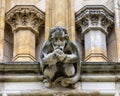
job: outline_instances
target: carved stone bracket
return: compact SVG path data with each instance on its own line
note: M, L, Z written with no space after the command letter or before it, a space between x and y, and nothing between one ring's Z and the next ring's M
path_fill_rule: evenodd
M101 31L107 34L108 32L107 33L107 29L112 23L113 25L114 20L113 15L113 13L105 7L103 6L97 6L91 5L91 6L89 5L88 7L88 5L84 7L76 13L76 18L75 20L76 24L82 28L82 33L84 34L90 30L92 29L96 29L103 30Z
M84 38L85 48L85 61L92 62L102 62L109 61L109 59L107 57L107 53L106 49L107 51L106 40L106 35L107 35L109 31L109 27L112 25L113 25L114 20L113 15L113 13L104 6L100 5L99 6L93 5L88 5L86 6L81 9L76 13L76 17L75 21L79 31L80 31Z
M44 22L44 13L41 11L36 7L32 5L18 5L14 7L6 13L6 22L11 25L13 32L20 29L20 28L24 29L28 28L26 29L30 28L28 29L32 30L32 32L38 33L39 28Z
M6 13L6 21L12 28L12 32L14 32L14 48L13 57L12 61L18 61L16 62L21 61L29 61L31 62L36 61L35 56L35 49L36 39L39 35L37 34L39 33L41 28L43 27L45 21L44 17L44 13L40 11L37 7L30 5L18 5L14 7Z

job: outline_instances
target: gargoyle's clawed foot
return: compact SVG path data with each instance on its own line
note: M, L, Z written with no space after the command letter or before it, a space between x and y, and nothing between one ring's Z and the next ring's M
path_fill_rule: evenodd
M50 88L52 84L51 83L49 80L45 79L44 78L43 82L45 86L45 87Z
M75 84L71 84L71 88L76 89L78 87L78 83L73 83Z

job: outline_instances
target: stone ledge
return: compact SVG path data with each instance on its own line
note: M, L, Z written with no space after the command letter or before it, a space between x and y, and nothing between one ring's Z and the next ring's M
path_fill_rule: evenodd
M40 73L41 72L40 63L38 62L7 62L3 63L0 63L0 70L1 74L6 73L15 73L13 72L18 73Z
M24 81L24 82L41 81L43 79L43 75L41 74L42 72L41 73L40 63L38 62L7 62L5 63L0 63L0 81L16 82L20 82ZM81 68L81 74L80 81L89 82L115 82L120 81L120 69L119 71L120 67L120 64L116 62L82 62L81 65L82 65ZM102 73L102 77L101 75Z
M81 62L81 74L94 73L92 74L96 73L94 74L98 73L96 74L103 73L107 73L105 74L109 73L113 73L115 74L120 73L120 63L118 62ZM34 73L39 73L41 72L40 63L38 62L1 62L0 65L0 72L5 73L10 72L8 73L12 72L25 73L33 72Z
M37 89L27 89L27 90L23 88L24 89L18 90L20 89L15 90L14 88L11 90L9 89L11 86L11 84L9 88L7 88L7 86L5 86L5 88L4 92L9 96L114 96L116 91L114 90L98 90L100 91L96 90L82 90L81 88L73 89L65 88L58 86L60 87L49 88L45 88L43 84L40 84L39 88ZM16 86L14 85L12 87ZM37 85L36 87L38 87Z
M42 82L42 81L44 77L43 75L37 74L14 74L10 75L12 74L8 74L6 75L5 73L4 75L0 75L0 82ZM113 76L115 75L104 75L100 74L103 76L98 75L100 76L96 75L97 76L93 75L81 75L80 78L80 82L119 82L120 80L120 75L116 76L117 75Z
M120 63L114 62L84 62L80 63L82 64L81 68L82 72L82 74L86 74L90 73L88 74L92 73L95 74L93 73L97 74L101 73L99 74L104 73L108 74L106 73L111 74L109 73L115 74L116 72L120 72L120 70L118 70L120 67Z
M108 75L104 74L106 75L100 74L102 75L82 75L81 78L81 82L113 82L120 81L120 76L110 75Z
M86 82L92 83L97 82L95 83L99 83L99 82L103 84L106 82L114 84L120 80L120 77L118 73L117 75L117 71L119 73L120 72L118 69L120 68L120 64L115 62L82 62L81 80L82 81L78 82L79 86L77 89L64 88L59 86L50 88L45 88L45 87L42 82L43 76L41 75L40 74L41 71L39 62L7 62L5 63L0 63L0 71L2 72L0 75L0 83L3 85L2 88L4 87L4 88L3 92L7 94L7 96L63 96L61 95L55 95L58 94L64 94L64 96L114 96L116 92L116 90L112 88L113 89L109 89L109 88L105 90L100 89L96 91L96 90L93 89L93 90L82 89L83 84L81 83L88 83ZM34 86L34 88L31 87ZM102 77L101 75L102 73ZM1 92L0 94L2 94ZM94 75L95 74L97 75ZM95 84L94 85L95 87ZM11 89L12 88L14 89Z
M5 73L4 75L0 75L0 82L41 82L43 80L44 76L39 74L38 75L36 74L21 74L23 75L18 74L10 75L12 74L7 75L9 74L6 75Z

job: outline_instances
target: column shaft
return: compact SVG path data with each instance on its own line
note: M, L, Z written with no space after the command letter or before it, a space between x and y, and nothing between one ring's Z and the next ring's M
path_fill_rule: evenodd
M12 61L22 61L26 62L27 61L31 62L36 61L35 57L35 53L36 45L35 47L37 36L38 38L40 28L44 23L44 13L43 13L34 6L26 5L22 5L24 6L17 6L15 7L6 14L6 22L11 25L13 33L14 33L14 54L13 54L14 56Z
M89 31L88 33L86 33L84 37L85 37L84 41L85 39L85 54L86 58L85 61L90 62L88 61L92 62L97 61L102 62L107 60L103 57L107 57L107 53L105 52L107 52L106 43L106 34L105 34L99 30L93 30Z
M116 37L117 49L118 62L120 62L120 7L118 6L118 2L120 5L120 1L118 0L114 0L114 4L115 12L115 33Z
M4 61L4 34L5 20L5 0L0 0L0 62Z
M65 27L68 31L70 38L72 41L75 41L75 22L74 17L75 19L74 14L74 0L46 0L46 18L45 33L45 38L47 41L49 31L51 27L56 26L61 26Z
M22 30L22 29L14 33L14 57L13 61L35 61L35 34L30 30Z
M84 40L85 44L84 42L85 54L85 61L90 62L104 62L109 61L109 58L107 56L107 51L106 38L108 34L108 28L112 25L114 21L113 17L113 13L109 10L107 9L103 6L95 6L91 5L93 6L86 6L83 8L77 13L76 14L76 23L78 27L79 25L79 32L80 30L83 37L84 35Z

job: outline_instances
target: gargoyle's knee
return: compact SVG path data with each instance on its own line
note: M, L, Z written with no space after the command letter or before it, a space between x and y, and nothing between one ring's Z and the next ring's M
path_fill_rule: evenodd
M45 73L43 74L51 79L53 78L56 72L56 67L52 68L46 68L43 73Z
M73 65L74 64L68 64L66 65L65 66L65 74L69 77L74 75L75 73L75 69Z

